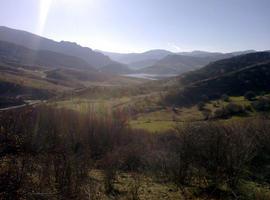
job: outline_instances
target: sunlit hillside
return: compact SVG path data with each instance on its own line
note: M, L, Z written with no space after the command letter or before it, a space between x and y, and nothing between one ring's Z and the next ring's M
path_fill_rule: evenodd
M125 0L2 0L0 8L0 200L207 200L270 200L270 42L269 37L270 1L236 0L219 1L207 0Z

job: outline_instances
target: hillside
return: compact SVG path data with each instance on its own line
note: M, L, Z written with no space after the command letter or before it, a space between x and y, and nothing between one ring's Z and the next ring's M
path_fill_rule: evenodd
M253 50L240 51L228 53L212 52L204 51L194 50L196 51L186 52L181 52L176 54L183 55L197 57L214 57L218 60L219 60L235 56L251 53L255 53L257 51Z
M195 50L196 51L186 52L180 52L176 54L181 55L190 56L197 57L214 57L221 56L225 55L225 54L218 52L209 52L205 51Z
M212 63L201 69L186 74L180 77L180 84L183 87L176 93L168 95L168 101L170 101L180 105L188 105L200 102L205 100L205 98L210 99L215 99L219 98L224 94L235 96L243 96L246 92L251 90L257 93L270 91L269 83L270 79L270 53L266 52L257 52L259 53L254 53L235 57L219 61Z
M3 62L10 63L14 63L22 65L32 65L43 66L47 68L62 68L60 67L66 68L85 69L83 70L97 71L92 66L83 60L79 58L58 53L50 51L38 51L32 50L22 46L7 42L1 41L0 42L0 60Z
M87 47L83 47L75 43L62 41L58 42L39 36L25 31L17 30L1 26L0 29L0 40L17 44L26 47L30 49L51 51L72 56L75 56L84 60L90 65L96 68L99 68L111 62L110 58L106 56L99 52L96 52L91 49Z
M188 52L182 52L174 53L166 50L162 50L156 49L158 50L151 50L146 52L140 53L118 53L99 51L111 58L111 59L121 63L124 63L130 67L131 69L138 70L137 73L163 74L180 74L188 71L193 70L215 61L228 58L239 55L256 52L253 50L241 51L237 52L225 53L216 52L198 51L199 50Z
M255 51L249 50L247 51L243 51L228 53L209 52L203 51L182 52L168 55L162 59L156 62L152 65L147 67L140 70L139 71L140 73L161 74L182 74L186 72L195 70L200 68L212 62L219 61L217 60L227 59L235 56L240 55L246 54Z
M147 59L149 60L145 60L129 63L128 66L132 69L139 70L153 65L157 62L159 61L156 59Z
M172 52L164 50L151 50L146 52L140 53L126 53L126 54L107 52L101 52L104 54L108 56L112 59L118 62L123 63L128 65L133 69L139 69L150 66L154 63L161 59L170 54L172 54ZM148 65L149 63L150 61L150 65ZM142 63L142 65L139 64ZM143 63L148 63L146 64Z
M94 86L112 87L122 85L131 85L143 82L143 80L133 79L135 78L121 77L116 75L120 73L129 72L129 70L125 65L117 64L108 66L107 71L101 72L94 68L84 60L77 57L61 54L56 52L40 50L34 50L8 42L0 41L0 107L5 107L24 104L25 101L34 100L49 99L53 97L58 97L66 93L71 93L75 90Z
M59 82L60 84L63 80L64 81L68 84L68 83L71 85L76 85L75 83L83 85L82 83L85 82L89 81L90 82L101 82L107 79L109 79L109 76L105 74L97 72L87 71L78 70L74 69L66 69L60 68L62 69L56 69L45 71L46 77L46 78L51 79L52 79Z
M127 65L117 62L114 61L110 63L99 69L100 72L112 74L126 74L131 73L134 71L130 69Z
M225 74L232 71L241 69L247 66L256 64L266 62L270 60L270 53L268 52L256 52L258 53L253 53L237 56L230 58L221 60L211 63L208 65L198 70L186 74L181 77L181 82L186 84L205 79L214 77Z
M217 58L213 57L214 58L206 57L196 57L180 55L172 54L173 55L169 55L162 59L157 62L152 66L139 70L140 73L161 74L179 74L196 69L202 67L210 62L215 60Z

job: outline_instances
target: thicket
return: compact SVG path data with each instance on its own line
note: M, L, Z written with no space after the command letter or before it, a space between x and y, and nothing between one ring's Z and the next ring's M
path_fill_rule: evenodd
M270 184L270 174L268 168L270 164L270 122L265 119L227 123L215 122L206 122L185 124L170 132L153 135L141 130L131 130L127 124L127 118L124 113L118 110L111 114L107 113L97 115L94 110L90 110L84 114L65 109L58 109L51 107L44 106L35 108L25 108L18 111L12 111L0 112L0 199L90 199L89 191L93 193L94 187L89 176L90 169L100 169L104 171L104 186L108 194L118 194L114 187L115 176L118 171L123 171L150 174L164 182L173 182L181 188L186 186L195 185L208 195L220 195L222 187L226 186L228 197L233 198L240 197L238 190L239 183L243 180L251 180ZM134 185L134 196L138 196L140 181L136 179L136 185Z

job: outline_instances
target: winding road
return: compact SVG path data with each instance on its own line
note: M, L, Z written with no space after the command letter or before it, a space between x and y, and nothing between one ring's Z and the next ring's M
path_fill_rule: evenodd
M16 106L12 106L4 108L2 108L1 107L0 112L2 111L6 111L18 109L23 108L27 106L32 106L44 103L46 103L46 101L38 100L33 100L35 101L30 101L24 104Z

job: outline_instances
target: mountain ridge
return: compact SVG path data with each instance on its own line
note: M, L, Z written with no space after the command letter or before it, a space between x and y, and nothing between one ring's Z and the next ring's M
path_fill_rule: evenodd
M151 50L141 53L117 53L102 51L101 52L106 55L110 57L111 59L121 63L129 65L131 67L132 67L132 63L140 62L142 61L149 60L153 60L153 63L161 59L170 54L172 54L172 52L166 50L158 49L154 49L156 50ZM144 65L145 66L133 68L136 69L140 69L146 66Z
M46 50L64 54L78 57L84 60L94 67L99 68L111 62L111 59L107 56L103 55L102 53L93 51L90 47L83 47L74 42L70 42L64 41L58 42L29 32L10 28L4 26L0 26L0 40L16 44L35 50Z
M0 60L3 62L12 62L24 65L28 65L33 66L31 65L44 66L50 68L59 68L64 67L71 68L75 68L93 71L97 71L97 70L85 61L79 58L55 52L44 50L33 50L23 46L8 42L2 41L0 39Z

